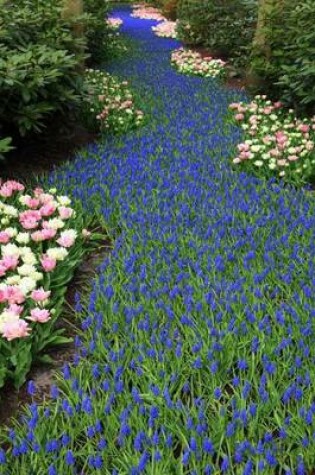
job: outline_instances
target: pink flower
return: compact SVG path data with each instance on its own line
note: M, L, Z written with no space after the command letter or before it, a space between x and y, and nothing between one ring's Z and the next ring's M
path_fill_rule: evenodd
M64 207L62 206L58 208L59 215L61 219L65 220L70 218L71 217L73 213L73 209L68 207Z
M0 290L0 303L2 303L6 302L7 298L6 295L7 297L6 288L5 290L1 289Z
M51 319L49 310L45 309L35 308L31 310L31 316L29 317L27 317L25 318L34 322L43 323L45 323Z
M37 221L34 219L28 219L21 221L21 223L22 227L27 230L34 229L38 227L38 221Z
M40 289L33 290L31 294L31 298L36 301L39 302L46 301L44 300L48 299L51 294L51 291L46 291L42 288L38 288Z
M0 231L0 243L2 244L6 244L8 243L10 239L10 235L6 232L4 231Z
M45 192L44 191L42 188L38 187L37 186L34 190L34 193L35 197L38 197Z
M31 239L36 242L40 242L44 240L45 238L43 234L42 230L40 230L33 232L31 235Z
M16 315L20 315L21 314L23 310L23 306L15 304L11 304L8 308L9 311Z
M48 203L44 205L39 209L40 212L42 217L47 217L52 215L56 210L56 206L52 203Z
M24 295L18 286L7 286L6 291L5 289L6 299L9 304L20 304L24 302L25 301L25 297Z
M56 260L47 256L48 255L43 255L41 259L40 260L43 268L45 272L49 272L53 270L56 266Z
M20 259L16 256L4 256L2 260L0 261L2 265L6 267L7 270L13 270L17 267L19 260Z
M0 196L4 197L2 198L11 197L13 193L13 189L5 184L3 184L0 189Z
M14 320L4 323L2 330L2 336L8 340L9 341L10 341L17 338L25 337L29 336L29 334L31 330L28 325L28 323L23 320L19 319L14 319Z
M244 120L245 116L243 115L245 114L239 113L234 116L237 121L241 121Z
M46 229L42 229L42 231L41 231L43 235L45 240L53 239L52 238L56 236L57 231L55 229L51 228L44 228Z
M272 113L273 109L273 107L266 107L263 109L263 113L267 115L270 115Z
M40 202L39 199L29 197L25 197L24 200L25 204L30 208L35 209L39 206Z
M289 155L288 158L289 161L294 161L298 160L299 157L296 155Z
M308 133L310 129L310 126L307 124L301 124L297 127L299 128L297 129L303 133Z
M74 243L75 242L75 238L74 236L66 235L61 235L57 242L60 246L67 248L71 247Z
M7 271L7 269L0 261L0 277L3 277Z
M277 165L280 166L285 166L287 162L285 159L279 159L281 160L277 160Z
M249 144L245 143L242 143L238 145L238 148L240 152L245 151L249 151Z

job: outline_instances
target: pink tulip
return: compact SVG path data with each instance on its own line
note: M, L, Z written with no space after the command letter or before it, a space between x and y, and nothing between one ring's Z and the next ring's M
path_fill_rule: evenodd
M40 260L43 268L45 272L49 272L53 270L56 266L56 260L47 256L48 255L43 255L41 259Z
M45 238L42 231L40 230L36 231L31 234L31 239L36 242L40 242L44 240L45 240Z
M11 304L8 308L9 311L16 315L20 315L21 314L23 310L23 306L15 304Z
M58 208L59 215L61 219L65 220L70 218L71 217L73 213L73 209L68 207L64 207L62 206Z
M17 338L25 337L29 336L29 334L31 330L28 325L28 323L23 320L19 319L17 319L9 322L7 322L3 325L2 334L3 337L10 341Z
M3 231L0 231L0 243L3 244L7 244L10 240L10 236L7 232Z
M310 129L310 126L307 124L301 124L297 127L299 128L297 129L303 133L308 133Z
M51 228L44 228L46 229L42 229L42 231L41 231L43 235L45 240L53 239L52 238L56 236L57 231L55 229Z
M74 243L75 241L75 237L66 235L62 235L57 241L58 244L63 247L67 248L71 247Z
M9 304L20 304L24 302L25 301L25 297L24 295L18 286L7 286L6 291L6 300L7 300Z
M234 116L237 121L241 121L244 120L245 116L243 115L245 114L239 113Z
M32 219L27 219L29 220L23 220L21 223L22 226L25 230L29 230L34 229L38 227L38 222L36 220Z
M24 201L26 205L30 208L35 209L39 206L40 202L39 199L29 197L25 197Z
M52 215L56 210L56 206L52 203L47 203L39 209L40 212L42 217L47 217Z
M4 256L2 260L1 259L1 264L6 267L7 270L13 270L17 267L19 260L20 259L16 256Z
M42 288L38 288L40 289L33 290L31 294L31 298L36 301L39 302L41 302L47 300L51 294L51 291L46 291Z
M29 317L27 317L25 318L34 322L43 323L45 323L51 319L49 310L45 309L35 308L31 310L31 316Z

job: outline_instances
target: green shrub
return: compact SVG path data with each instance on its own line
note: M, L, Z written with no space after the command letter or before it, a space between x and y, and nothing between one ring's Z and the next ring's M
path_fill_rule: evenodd
M306 110L314 113L315 101L315 32L314 28L315 4L313 0L286 0L282 7L276 5L266 20L263 34L265 39L266 49L254 50L252 64L254 72L265 79L274 96L279 97L298 111Z
M12 138L10 137L5 137L7 138L0 139L0 159L2 159L4 158L4 154L8 152L14 148L11 146Z
M180 38L185 42L189 44L202 45L208 48L214 53L223 57L229 58L237 64L244 64L246 61L247 51L251 44L253 36L257 10L257 2L254 0L239 0L229 1L215 0L211 1L207 0L180 0L178 8L178 13L179 23L178 30Z
M14 3L2 1L0 13L0 121L9 130L13 127L22 135L31 132L38 132L43 128L49 116L56 112L65 113L79 98L80 87L81 81L80 68L85 57L84 50L84 40L75 36L72 32L72 22L61 18L63 7L63 0L39 0L35 3L27 0L18 0Z
M108 13L108 4L103 0L84 0L84 7L85 11L89 16L85 24L85 32L87 39L88 50L90 55L90 64L98 64L102 61L107 58L110 40L109 35L111 32L105 20Z

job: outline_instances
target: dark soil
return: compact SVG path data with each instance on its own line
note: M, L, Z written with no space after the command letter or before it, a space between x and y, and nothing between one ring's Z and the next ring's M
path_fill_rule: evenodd
M81 148L97 139L97 135L88 131L73 119L71 119L65 128L65 123L56 117L43 133L29 137L17 139L13 139L13 144L16 148L5 155L5 160L0 162L0 177L3 179L13 179L20 180L24 182L31 182L35 180L37 176L51 171L66 161L71 160L75 157L75 153Z

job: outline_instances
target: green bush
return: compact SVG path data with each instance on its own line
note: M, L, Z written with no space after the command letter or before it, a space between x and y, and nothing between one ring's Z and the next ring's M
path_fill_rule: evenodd
M0 139L0 159L2 159L4 158L4 154L8 152L14 148L11 146L12 138L10 137L5 137L7 138Z
M38 132L43 128L49 116L56 112L65 113L79 98L81 80L80 67L85 57L84 50L84 40L75 36L72 31L73 22L61 18L63 7L63 0L40 0L33 2L26 0L18 0L13 2L1 1L0 19L0 122L9 130L13 127L22 135L33 131Z
M210 51L225 58L228 58L236 64L244 64L246 61L247 51L251 44L255 27L257 10L257 2L254 0L236 0L232 1L214 0L180 0L178 10L179 25L178 30L180 38L185 42L189 44L202 45L210 49Z
M263 33L267 47L265 51L254 51L252 63L254 72L265 79L274 96L279 97L286 103L292 106L298 111L314 112L315 104L315 32L314 28L315 4L313 0L286 0L281 8L276 6L267 19Z
M105 20L108 13L108 4L103 0L84 0L84 7L85 11L89 16L85 24L85 32L87 39L88 50L90 55L90 64L98 64L108 57L108 53L110 40L109 37L110 31Z

